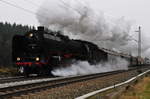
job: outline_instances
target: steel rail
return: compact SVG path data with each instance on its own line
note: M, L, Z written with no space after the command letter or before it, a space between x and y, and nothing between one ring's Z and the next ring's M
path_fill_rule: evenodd
M22 95L30 93L37 92L47 89L54 88L67 85L70 84L78 82L81 82L94 79L107 76L112 75L128 72L136 70L140 70L142 68L133 68L135 69L131 68L133 69L125 70L127 71L123 70L110 72L104 73L91 74L91 75L78 76L65 78L52 80L51 81L47 81L35 83L21 85L8 87L4 88L0 88L0 97L3 99L5 99L9 97Z

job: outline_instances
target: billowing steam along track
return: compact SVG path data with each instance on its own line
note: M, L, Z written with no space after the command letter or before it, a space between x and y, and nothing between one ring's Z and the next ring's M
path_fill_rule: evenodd
M110 81L109 84L110 82L114 84L115 83L117 83L120 81L120 82L128 79L136 75L140 72L143 72L149 68L150 67L146 67L144 68L136 68L128 70L125 71L125 70L109 72L105 73L101 73L88 75L80 76L69 77L54 79L55 80L50 80L39 82L27 84L19 85L15 86L3 87L5 88L0 88L0 95L1 99L6 99L10 98L14 96L18 96L23 95L30 93L38 92L43 90L48 89L59 87L65 86L76 83L81 82L82 82L95 79L99 78L106 79L110 76L117 75L118 79L117 82L115 81L117 80L113 81ZM123 80L122 74L125 75L126 75L126 76ZM109 83L107 82L105 82L105 83Z

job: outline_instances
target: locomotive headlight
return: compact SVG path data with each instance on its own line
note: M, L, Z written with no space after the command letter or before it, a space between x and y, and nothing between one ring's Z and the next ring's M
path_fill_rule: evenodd
M33 33L31 33L30 32L29 37L33 37Z
M20 61L22 59L19 57L17 57L17 61Z
M36 57L36 61L39 61L41 59L38 57Z

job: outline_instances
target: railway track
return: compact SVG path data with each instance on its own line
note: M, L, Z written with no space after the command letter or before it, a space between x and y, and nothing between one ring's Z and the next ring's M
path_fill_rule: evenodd
M10 82L16 81L15 80L23 78L23 76L15 76L17 77L13 76L15 77L6 77L0 78L0 84Z
M85 81L98 78L103 77L110 75L114 75L118 74L135 70L140 70L140 68L136 68L138 69L132 69L125 71L124 70L118 71L109 72L105 73L101 73L89 75L79 76L72 77L62 78L52 80L44 81L33 83L26 84L14 86L4 87L5 88L0 88L0 95L1 99L7 99L12 97L15 96L25 95L25 94L37 92L47 89L54 88L58 87L63 86L74 83L79 82Z
M45 78L50 78L47 76L48 77L43 77L33 76L27 77L21 76L17 76L15 77L10 77L4 78L0 78L0 84L8 83L17 82L24 81L33 80Z

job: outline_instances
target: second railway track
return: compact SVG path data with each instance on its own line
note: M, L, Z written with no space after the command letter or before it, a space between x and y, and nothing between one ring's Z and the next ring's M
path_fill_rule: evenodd
M0 84L9 83L17 82L24 81L33 80L45 78L50 78L47 76L43 77L37 76L23 77L25 76L17 76L15 77L16 76L12 77L0 78Z

